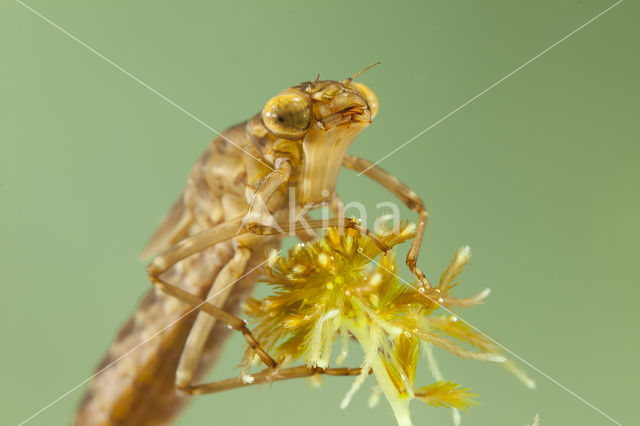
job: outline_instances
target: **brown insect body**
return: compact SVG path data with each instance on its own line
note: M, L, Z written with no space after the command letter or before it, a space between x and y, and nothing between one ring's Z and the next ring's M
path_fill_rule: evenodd
M193 312L182 318L191 307L153 288L142 299L134 315L121 330L97 370L99 371L116 360L121 359L95 377L79 408L75 421L77 426L96 425L153 425L168 424L189 398L176 390L175 383L176 368L184 345L198 312ZM270 170L221 137L217 137L191 170L186 187L169 214L153 236L146 251L147 255L161 251L187 236L196 234L228 219L239 216L248 208L243 191L253 181L258 180ZM206 296L218 272L234 255L233 241L225 241L188 257L163 274L163 278L185 290L201 297ZM210 301L224 307L230 312L237 312L241 303L252 291L259 271L254 271L233 285L228 294L222 294ZM230 331L224 323L218 322L210 333L197 376L202 376L216 360ZM244 123L228 130L223 135L250 152L255 151L248 142ZM264 260L264 250L255 250L245 269L249 272ZM262 237L261 244L265 250L279 245L279 236ZM175 321L173 325L145 343L151 336Z
M369 88L350 79L340 81L322 81L306 82L286 90L267 102L262 112L246 122L229 129L214 140L193 168L183 193L151 239L144 255L161 253L148 267L149 277L156 287L144 297L132 319L124 327L111 347L78 410L75 423L80 426L134 425L139 426L169 424L188 399L177 388L193 395L237 387L237 378L218 384L193 384L217 358L231 328L240 331L255 354L271 369L278 363L262 349L242 320L235 316L242 302L252 291L267 251L278 246L283 235L274 227L304 209L326 204L341 205L335 194L336 179L341 166L360 172L388 189L419 215L416 234L407 257L407 265L421 282L421 292L430 285L415 263L428 214L417 195L394 177L364 159L346 155L347 148L360 132L370 124L378 109L377 98ZM314 374L357 375L360 369L307 369L302 367L287 372L292 378ZM338 226L342 219L334 218L333 222L315 221L312 227ZM287 232L306 230L290 223L279 230ZM289 188L296 188L295 199L289 200ZM365 229L360 229L371 238L376 238ZM351 226L363 228L352 221Z

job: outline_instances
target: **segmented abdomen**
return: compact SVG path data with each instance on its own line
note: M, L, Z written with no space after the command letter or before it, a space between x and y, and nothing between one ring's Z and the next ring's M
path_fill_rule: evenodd
M190 307L152 288L141 300L135 313L121 330L97 370L97 375L93 380L77 411L75 424L79 426L101 425L136 426L169 424L189 398L177 392L174 385L176 368L186 339L197 312L190 312ZM151 251L163 250L186 236L192 235L226 220L241 216L247 209L244 192L247 185L259 180L269 170L221 137L215 139L193 168L183 193L150 242ZM219 271L233 255L233 244L228 240L185 259L161 275L163 279L201 297L205 297ZM255 270L234 284L226 299L210 301L233 313L238 313L241 302L251 293L260 270ZM216 322L207 342L196 380L215 362L230 331L223 323ZM251 271L265 259L265 251L279 245L279 237L266 237L262 245L255 249L244 273ZM225 136L258 156L245 135L244 124L225 131Z

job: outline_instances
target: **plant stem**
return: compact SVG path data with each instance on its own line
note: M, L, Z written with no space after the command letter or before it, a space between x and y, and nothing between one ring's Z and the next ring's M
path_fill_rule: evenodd
M409 410L409 398L400 395L390 378L385 367L380 358L376 358L372 366L372 369L379 385L386 397L394 413L399 426L412 426Z

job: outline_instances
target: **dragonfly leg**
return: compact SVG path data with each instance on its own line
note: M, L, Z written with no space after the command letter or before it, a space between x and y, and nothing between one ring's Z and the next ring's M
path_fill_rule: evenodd
M278 223L268 211L267 204L270 199L280 186L288 182L292 172L292 165L288 160L284 160L279 164L277 164L276 170L268 174L258 185L253 191L250 201L248 211L242 221L243 227L249 232L261 235L280 233L301 232L310 229L337 226L348 226L359 230L373 240L376 245L384 252L388 251L389 247L377 238L371 231L357 223L356 221L349 219L345 221L345 217L336 217L325 220L315 220L307 221L308 227L304 224L298 223L284 225Z
M346 155L342 164L347 168L363 174L386 188L402 201L407 207L418 214L416 234L413 240L406 259L406 264L419 281L421 286L420 290L424 291L431 286L426 276L417 265L417 261L423 236L427 225L428 214L423 202L416 193L392 175L365 159L350 155Z
M238 377L221 380L210 383L186 387L182 390L187 394L198 395L220 392L237 388L261 384L290 379L308 377L320 374L335 376L355 376L360 375L361 368L309 368L306 366L290 367L275 371L271 369L266 369L256 374L250 376L250 380L245 379Z
M176 298L179 300L224 322L232 328L242 333L250 347L255 351L267 366L276 366L276 361L272 358L263 350L246 325L245 321L210 303L178 287L156 278L154 281L155 286L166 294Z
M162 280L159 276L181 260L197 252L221 242L246 233L265 235L306 230L306 225L301 223L287 224L275 227L254 221L255 217L262 218L262 213L267 212L266 203L275 192L279 186L285 184L290 174L291 165L285 162L263 180L254 193L248 212L243 218L238 218L213 227L183 240L160 255L152 261L148 268L150 280L162 290L189 304L189 297L195 297ZM204 345L216 319L224 320L231 328L241 331L248 343L267 366L273 369L278 365L262 348L247 328L243 321L219 308L211 309L215 305L207 304L207 309L201 308L204 312L199 312L184 348L176 374L176 387L187 388L191 385ZM208 299L228 291L243 272L251 254L251 250L245 246L237 249L232 260L220 271L210 291ZM344 226L358 229L374 241L382 251L386 252L390 248L375 236L372 232L353 220L335 217L328 220L312 220L307 222L310 229L331 226ZM252 213L253 206L258 206L257 214Z
M293 232L298 232L307 228L316 229L330 227L343 227L356 229L369 238L378 246L382 252L386 252L390 250L389 246L381 240L371 231L367 228L361 225L355 220L342 217L334 217L327 219L321 219L309 220L304 224L296 222L292 224L282 223L278 224L278 229L269 226L255 225L251 228L251 232L260 235L269 235Z
M277 362L263 349L247 327L243 320L206 301L229 290L233 283L238 280L244 271L251 252L247 247L240 247L229 262L225 265L216 278L205 301L161 279L159 275L171 266L165 259L158 263L154 261L149 267L149 278L155 286L168 295L175 297L183 302L201 310L190 332L182 354L176 374L176 386L181 389L187 389L193 386L191 382L195 373L205 342L216 319L223 321L232 328L241 332L247 342L267 367L273 369L277 367ZM313 229L334 226L341 226L357 229L374 241L382 251L386 252L390 248L370 231L353 220L335 217L327 220L308 220L308 226ZM304 225L298 224L282 224L281 231L268 227L256 227L252 230L258 234L268 235L281 232L298 231L302 230ZM175 259L174 263L191 254L191 250L170 249L166 253L171 254L166 258ZM196 240L193 244L178 243L186 247L205 246L204 242ZM152 268L154 265L164 265L161 267ZM179 251L180 257L174 253ZM207 242L215 241L220 242L215 239Z
M181 365L188 365L178 370L181 383L185 377L189 377L188 385L195 370L204 341L216 318L224 321L231 327L242 332L249 344L268 366L276 365L275 361L262 349L251 334L242 320L209 303L204 304L201 299L161 279L162 274L180 261L195 253L221 242L234 238L242 227L242 218L236 218L220 224L184 239L155 258L147 268L150 281L162 291L188 304L198 307L210 315L204 316L199 313L190 334L185 348L201 346L199 350L193 349L187 350L181 359ZM222 294L230 289L232 283L238 280L245 268L248 257L246 250L240 249L229 263L220 271L211 291L218 291Z
M252 227L257 225L274 227L277 223L267 206L271 198L281 186L287 183L291 175L293 168L291 164L288 160L284 159L276 164L276 169L270 173L255 185L248 188L247 200L249 205L247 212L242 222L247 230L251 230Z
M251 255L251 250L242 247L237 249L232 259L225 265L216 278L206 299L204 300L164 281L158 277L151 274L150 278L154 285L166 293L202 311L198 315L191 329L183 350L176 373L176 386L181 389L190 386L199 362L205 343L216 320L224 321L229 327L241 332L250 346L268 367L273 368L277 366L276 361L267 354L259 344L247 327L243 320L208 302L215 297L224 297L226 292L230 291L232 286L241 276Z
M305 242L310 242L316 239L317 237L317 233L313 229L309 230L299 230L295 231L295 234L298 239L302 242L307 243ZM304 214L303 217L306 222L309 222L313 220L308 214Z
M218 243L229 240L238 234L242 224L242 216L222 223L205 230L182 240L159 255L148 265L148 275L157 277L180 261L193 254L213 246Z
M205 341L216 319L222 321L233 329L241 332L248 344L268 367L275 368L277 363L260 345L247 327L245 321L210 303L180 288L155 277L151 277L153 284L163 292L201 311L192 328L183 352L178 369L176 383L179 387L189 385L194 373ZM230 288L234 281L226 285Z

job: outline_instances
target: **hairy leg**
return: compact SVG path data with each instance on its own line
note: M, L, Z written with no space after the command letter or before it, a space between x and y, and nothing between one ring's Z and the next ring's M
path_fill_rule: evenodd
M406 263L420 283L420 290L424 291L431 286L426 276L417 265L417 261L423 236L427 225L428 214L423 202L416 193L392 175L365 159L349 155L346 155L342 164L347 168L363 174L386 188L402 201L408 208L419 214L418 215L416 234L413 240L406 259Z
M309 377L319 374L335 376L358 376L361 372L361 368L311 368L304 366L293 367L281 369L274 373L273 369L266 369L257 374L251 375L252 381L246 381L239 377L226 379L190 387L183 389L184 392L194 395L199 395L219 392L237 388L255 385L296 378Z

